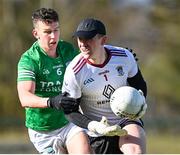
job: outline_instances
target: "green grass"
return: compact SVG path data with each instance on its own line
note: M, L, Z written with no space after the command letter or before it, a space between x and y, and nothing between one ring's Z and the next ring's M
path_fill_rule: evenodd
M180 153L180 134L176 133L178 134L158 133L147 133L147 154L176 154Z

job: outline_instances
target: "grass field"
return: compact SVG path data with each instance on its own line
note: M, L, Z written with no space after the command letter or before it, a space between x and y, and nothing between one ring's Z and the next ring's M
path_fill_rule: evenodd
M175 134L171 135L173 134L163 133L164 134L160 133L148 133L147 136L147 154L179 154L180 152L180 134Z
M147 131L147 154L179 154L180 152L180 134L173 134L156 132L151 132ZM28 131L24 130L22 131L18 130L8 130L5 132L0 132L0 138L1 136L0 143L0 148L5 147L7 147L7 152L1 152L2 150L0 149L0 153L13 153L8 151L11 146L11 149L16 148L16 147L18 143L19 150L11 150L14 154L19 153L25 154L28 153L34 153L35 151L34 147L32 145L29 140L28 136L26 132ZM28 148L27 149L23 149L24 145ZM22 144L22 148L21 146Z

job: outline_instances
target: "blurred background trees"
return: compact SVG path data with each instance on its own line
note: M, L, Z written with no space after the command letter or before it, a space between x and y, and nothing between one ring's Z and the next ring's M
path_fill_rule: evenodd
M72 42L76 46L76 42L72 39L72 34L75 30L78 24L83 18L90 17L99 18L105 23L110 44L119 46L132 48L136 53L140 61L138 61L148 85L148 95L147 99L148 103L148 111L144 119L146 120L147 128L155 130L161 129L165 127L167 131L177 132L180 128L178 115L180 111L180 84L179 80L180 76L180 51L180 1L178 0L85 0L30 0L0 0L0 17L1 21L0 32L0 98L1 102L0 107L0 129L5 129L15 127L24 127L24 110L20 105L18 98L16 88L17 68L17 63L21 54L27 50L35 40L31 34L32 28L31 17L32 11L41 7L52 7L59 13L61 34L60 38ZM175 127L171 128L173 122Z

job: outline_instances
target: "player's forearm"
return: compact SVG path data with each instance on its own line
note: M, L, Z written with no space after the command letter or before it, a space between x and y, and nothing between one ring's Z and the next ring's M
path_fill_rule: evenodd
M26 107L39 108L46 108L47 106L47 102L48 98L45 98L39 97L29 92L24 92L26 93L19 94L19 97L22 107Z
M133 77L132 78L128 78L127 80L130 86L131 86L139 90L139 89L143 91L145 98L147 95L147 86L145 81L139 69L138 68L138 73Z
M88 126L88 125L92 120L86 116L82 114L78 111L79 112L73 112L65 115L68 120L73 123L76 124L76 125L81 127L82 128L86 128L87 130Z
M39 108L46 108L47 106L47 102L48 98L43 98L36 95L35 94L36 83L33 81L19 81L17 84L17 89L19 97L19 99L21 103L22 107L26 107Z

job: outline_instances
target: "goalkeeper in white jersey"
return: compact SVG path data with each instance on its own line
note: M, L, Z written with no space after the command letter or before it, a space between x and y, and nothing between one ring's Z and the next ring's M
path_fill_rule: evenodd
M79 105L72 105L72 113L66 113L67 118L75 124L83 128L88 129L87 132L89 136L91 145L95 152L95 153L106 154L118 154L122 153L135 154L146 154L146 147L145 132L143 128L143 123L141 119L131 120L116 116L111 110L109 101L112 93L119 87L129 85L137 89L141 89L146 97L147 91L146 83L143 78L133 54L128 50L124 48L109 45L105 45L107 40L106 32L104 24L100 21L92 18L87 18L80 23L74 35L77 39L78 45L81 53L74 58L72 62L68 66L64 78L64 82L62 90L63 92L67 92L72 98L82 98ZM106 116L109 125L118 125L127 131L126 135L121 130L119 136L113 136L113 133L106 136L99 134L103 128L98 124L103 116ZM74 107L81 105L80 106L80 111L73 111Z

